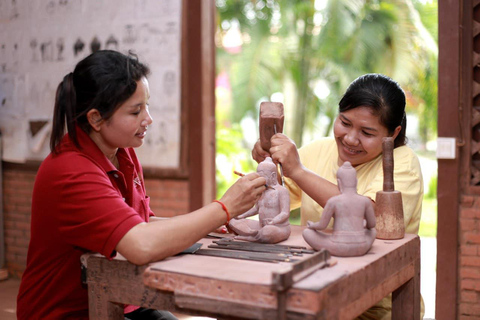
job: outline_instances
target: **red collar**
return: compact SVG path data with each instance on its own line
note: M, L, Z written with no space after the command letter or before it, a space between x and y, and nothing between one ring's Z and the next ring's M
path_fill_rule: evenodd
M68 133L64 136L60 144L58 149L60 153L68 151L76 151L84 154L100 165L105 172L117 171L117 169L108 159L93 140L90 138L91 137L76 124L76 132L77 138L80 148L75 145L71 139ZM125 161L131 165L132 165L132 160L128 152L123 148L118 148L117 155L119 162Z

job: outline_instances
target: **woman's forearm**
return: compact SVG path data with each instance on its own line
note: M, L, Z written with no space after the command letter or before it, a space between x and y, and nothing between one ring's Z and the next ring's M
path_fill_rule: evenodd
M220 205L216 203L212 203L200 209L190 213L173 217L152 223L142 223L134 227L124 235L115 249L128 260L134 264L141 265L154 261L161 260L178 253L194 244L197 241L226 222L226 214Z

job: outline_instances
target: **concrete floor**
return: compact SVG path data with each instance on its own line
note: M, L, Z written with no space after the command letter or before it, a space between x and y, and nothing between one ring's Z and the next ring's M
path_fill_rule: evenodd
M20 284L20 280L16 279L9 279L0 281L0 319L5 320L17 320L15 312L16 308L16 298L18 290Z
M436 269L436 238L421 238L421 293L425 303L425 315L424 319L433 319L435 310L435 291ZM0 281L0 320L16 320L16 316L15 312L16 308L16 298L18 291L20 280L11 278L6 280ZM208 320L213 318L198 317L194 317L182 315L177 315L178 318L184 320L192 320L197 319Z

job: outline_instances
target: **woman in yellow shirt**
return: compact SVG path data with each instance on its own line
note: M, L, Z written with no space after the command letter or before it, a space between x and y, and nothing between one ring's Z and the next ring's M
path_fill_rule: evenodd
M305 226L307 221L319 221L325 205L330 198L340 194L336 182L336 171L347 160L356 168L358 181L357 192L374 200L376 192L383 189L382 149L382 138L387 137L394 137L394 173L395 189L401 192L404 211L404 220L407 233L418 233L423 195L423 180L419 160L415 154L406 144L406 134L405 95L398 83L386 76L378 74L366 74L353 81L347 89L339 104L339 113L334 124L334 137L317 140L297 150L295 143L284 134L277 134L272 137L269 153L262 149L258 141L251 154L257 162L261 162L266 156L271 156L276 163L281 163L285 177L285 183L290 192L291 210L301 207L301 224ZM389 319L391 312L391 298L387 297L363 314L359 319Z

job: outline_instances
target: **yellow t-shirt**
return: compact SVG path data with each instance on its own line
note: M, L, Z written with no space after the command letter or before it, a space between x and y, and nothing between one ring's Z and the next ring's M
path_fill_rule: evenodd
M421 214L424 189L420 164L417 155L407 146L402 146L394 149L394 188L402 193L402 201L404 212L405 232L418 235ZM331 138L324 138L312 142L299 149L300 160L305 167L332 183L337 184L336 174L339 168L338 163L338 152L335 140ZM383 177L382 154L374 159L355 168L357 172L357 192L374 200L377 192L383 190ZM285 178L285 186L290 190L290 202L291 210L300 207L301 217L301 225L306 225L307 221L319 221L324 209L299 188L291 179ZM364 313L358 319L391 319L391 294ZM424 304L422 298L421 305L421 318L424 313ZM333 220L328 227L332 228Z

